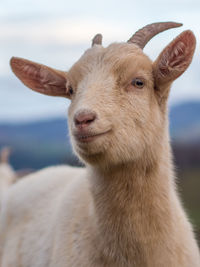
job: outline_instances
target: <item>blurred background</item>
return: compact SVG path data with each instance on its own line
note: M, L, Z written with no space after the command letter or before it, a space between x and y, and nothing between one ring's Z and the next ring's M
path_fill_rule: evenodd
M126 41L138 29L149 23L163 21L174 21L184 23L183 27L170 30L160 34L150 41L144 50L153 61L165 46L183 30L190 29L195 33L197 40L197 47L193 62L189 68L173 85L169 102L170 130L176 167L178 188L191 220L195 226L197 235L200 241L200 48L200 0L169 0L165 1L151 0L130 1L106 0L97 1L91 0L80 1L76 0L72 1L60 0L55 1L47 0L0 0L0 6L0 148L7 146L12 148L11 163L16 170L22 173L36 170L49 165L64 163L75 165L79 164L72 152L67 129L67 109L69 104L68 100L40 95L26 88L12 73L9 66L9 61L12 56L22 57L51 66L58 69L67 70L91 44L91 40L95 34L99 32L103 34L103 42L105 46L112 42Z

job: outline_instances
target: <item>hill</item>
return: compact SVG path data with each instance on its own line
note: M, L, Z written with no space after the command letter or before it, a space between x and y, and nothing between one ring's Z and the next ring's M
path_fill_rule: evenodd
M69 139L67 123L66 119L59 118L57 119L29 123L6 124L0 124L0 147L6 146L10 146L12 149L12 159L11 157L12 165L17 169L25 168L38 169L49 165L56 164L61 164L67 162L71 164L77 164L77 161L73 155Z
M200 102L196 101L196 102L192 101L194 102L188 102L177 105L172 107L170 111L170 132L172 137L174 141L178 142L191 143L196 143L200 142Z

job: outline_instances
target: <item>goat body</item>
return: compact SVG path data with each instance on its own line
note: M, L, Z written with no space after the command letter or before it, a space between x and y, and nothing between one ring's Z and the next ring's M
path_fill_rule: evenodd
M9 161L10 149L6 147L5 148L4 147L0 153L0 198L2 199L4 195L4 194L10 186L11 185L15 182L16 178L16 174L15 172L9 163Z
M75 168L64 166L48 168L28 176L9 189L4 200L0 221L0 247L1 267L16 266L25 267L29 266L40 267L46 266L101 267L164 267L196 267L200 265L199 250L190 224L182 207L176 191L168 132L167 99L171 83L184 72L191 62L195 46L195 38L191 31L186 31L181 34L164 49L154 63L141 51L145 44L141 37L144 33L147 42L147 28L151 38L155 35L155 29L164 30L163 23L149 26L133 36L128 43L112 44L106 48L101 47L102 36L98 35L93 39L93 45L67 73L60 71L23 59L13 58L11 64L13 71L26 85L36 91L50 95L69 97L72 101L69 110L68 122L74 151L85 164L87 168ZM165 28L180 26L169 22Z

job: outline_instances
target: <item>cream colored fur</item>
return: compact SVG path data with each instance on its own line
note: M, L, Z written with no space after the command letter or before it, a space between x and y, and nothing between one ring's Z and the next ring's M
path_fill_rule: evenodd
M179 43L174 42L164 54L154 63L134 44L113 44L106 48L96 45L87 51L75 65L65 74L67 86L70 84L74 91L68 117L71 138L74 150L86 165L86 168L75 168L64 166L48 168L28 176L9 189L4 200L0 221L0 247L1 267L136 267L200 267L200 259L198 247L190 224L181 205L176 189L168 132L167 106L166 102L171 82L185 70L191 61L194 48L194 38L190 49L186 44L187 35L181 38L190 56L180 57L184 62L185 66L180 73L176 63L176 73L172 72L173 59L180 53L182 55L184 49L178 50ZM11 65L19 78L33 89L41 92L41 87L36 87L31 77L44 77L47 93L55 94L55 88L47 78L45 68L42 73L35 64L18 59ZM97 119L88 126L88 134L106 133L89 142L78 142L76 136L77 128L74 123L75 115L85 110L94 111L97 115ZM136 77L141 77L145 82L144 88L134 87L131 82ZM166 77L164 68L159 67L163 63L172 67ZM57 87L61 79L55 80L59 72L55 72L54 83ZM62 89L58 94L64 94ZM172 79L168 80L169 74Z
M16 174L15 172L9 163L8 160L10 152L9 148L4 148L0 153L0 198L2 199L4 195L4 194L10 185L14 183L16 178Z
M16 176L14 171L11 166L7 163L0 163L0 195L2 195L2 192L6 190L8 186L9 187L15 180Z

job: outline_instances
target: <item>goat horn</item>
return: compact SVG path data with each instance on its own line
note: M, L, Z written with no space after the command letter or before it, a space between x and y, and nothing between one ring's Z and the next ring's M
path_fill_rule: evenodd
M103 38L101 34L96 34L92 40L92 46L96 45L94 44L101 45L102 45L102 38Z
M158 22L160 23L155 23L147 25L141 29L136 32L127 42L129 43L133 43L137 45L142 49L143 49L148 42L156 35L161 32L162 32L171 28L179 27L183 25L182 23L168 22Z

